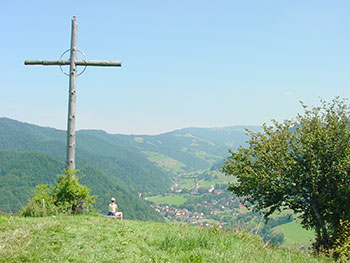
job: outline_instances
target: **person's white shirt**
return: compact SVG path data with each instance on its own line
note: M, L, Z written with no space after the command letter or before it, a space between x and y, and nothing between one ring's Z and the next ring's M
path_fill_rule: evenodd
M117 205L114 203L110 203L109 206L109 212L114 213L118 212L117 211Z

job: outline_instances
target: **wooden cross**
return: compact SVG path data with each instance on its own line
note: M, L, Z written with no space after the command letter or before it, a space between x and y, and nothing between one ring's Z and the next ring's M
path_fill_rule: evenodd
M68 111L67 134L67 170L75 170L75 150L76 146L75 139L75 130L76 108L76 77L82 73L83 73L87 66L93 66L116 67L121 67L122 63L119 61L110 61L88 60L77 60L77 51L82 53L85 57L85 54L81 51L77 49L77 20L75 16L72 19L71 46L71 48L62 54L61 58L68 51L70 51L70 59L68 60L63 59L55 60L25 60L24 65L42 65L46 66L55 65L61 66L66 65L70 65L69 78L69 96ZM84 70L79 74L77 74L76 66L85 66Z

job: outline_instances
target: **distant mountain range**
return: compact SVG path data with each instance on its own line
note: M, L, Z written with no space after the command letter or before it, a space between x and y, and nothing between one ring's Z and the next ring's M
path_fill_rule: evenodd
M240 145L244 145L247 138L243 126L235 126L223 128L189 128L158 135L113 135L100 130L82 130L77 132L77 145L76 156L77 168L86 175L80 181L92 188L92 193L99 196L96 203L96 208L100 211L104 211L110 197L115 196L120 207L125 213L126 218L144 220L163 220L160 216L149 207L139 196L166 192L172 184L172 176L177 173L182 173L208 169L215 163L223 160L228 154L228 149L235 149ZM26 204L37 184L54 184L57 174L62 173L65 163L66 131L29 124L6 118L0 118L0 211L18 211L20 207ZM250 126L249 129L254 130L260 129L255 126Z

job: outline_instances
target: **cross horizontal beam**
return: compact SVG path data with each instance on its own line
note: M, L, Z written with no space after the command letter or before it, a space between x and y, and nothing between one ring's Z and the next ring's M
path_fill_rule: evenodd
M93 66L112 67L119 67L123 66L121 61L116 61L96 60L75 60L75 65L80 66ZM46 66L61 65L59 66L66 65L70 65L70 60L25 60L24 63L26 65L41 65Z

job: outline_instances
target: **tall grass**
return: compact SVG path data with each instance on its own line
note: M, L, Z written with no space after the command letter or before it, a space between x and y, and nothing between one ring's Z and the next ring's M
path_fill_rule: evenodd
M85 216L63 216L40 218L0 217L0 262L239 262L332 262L328 259L314 257L304 253L285 249L269 247L263 244L258 237L244 232L226 231L216 228L201 228L178 223L169 224L126 220L122 221L83 215Z

